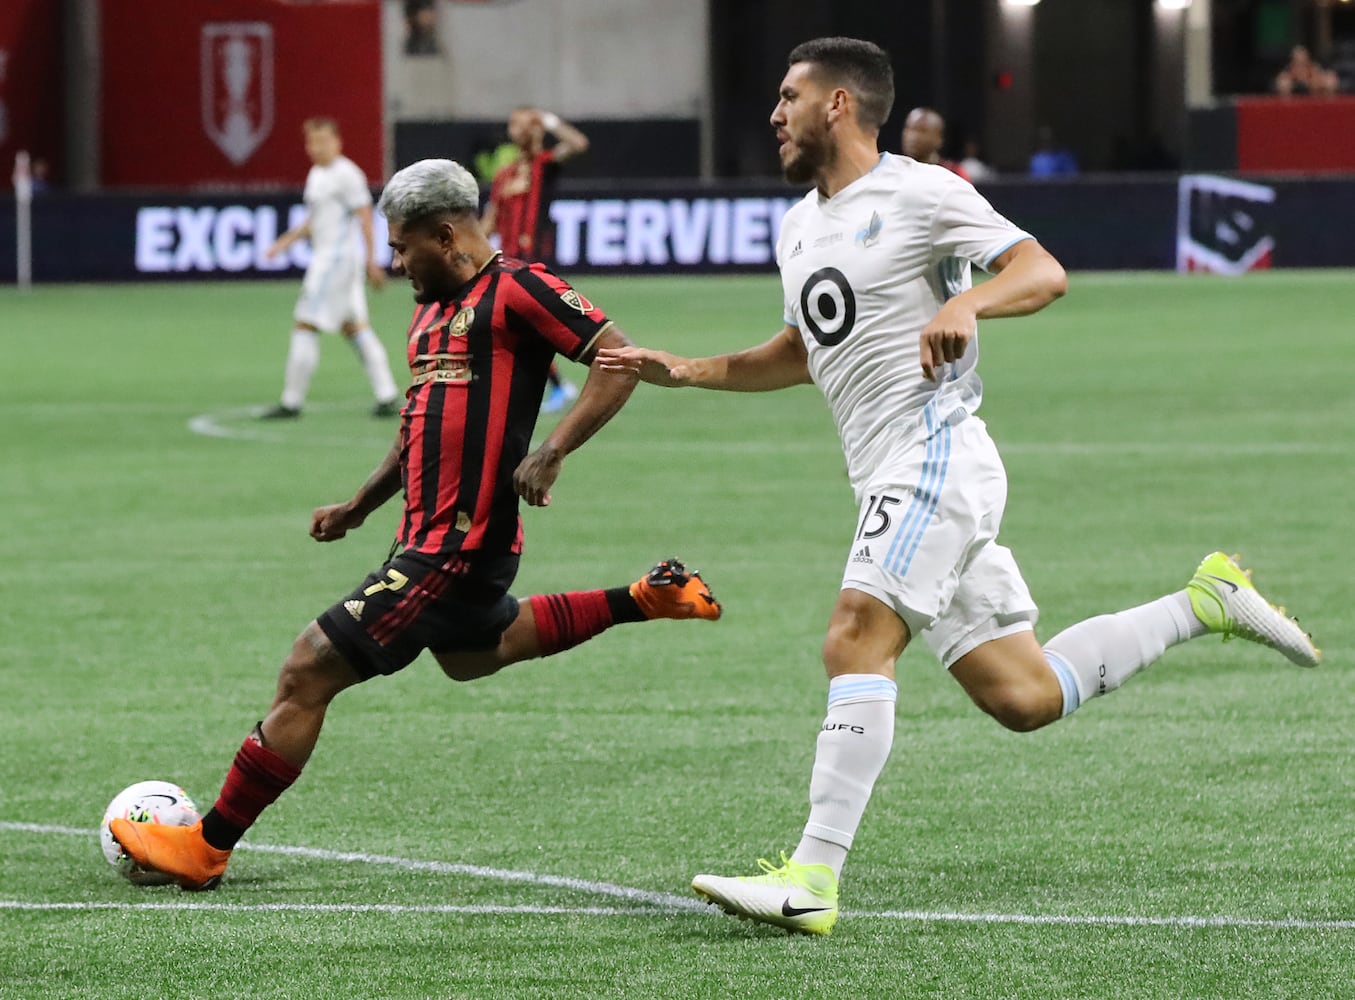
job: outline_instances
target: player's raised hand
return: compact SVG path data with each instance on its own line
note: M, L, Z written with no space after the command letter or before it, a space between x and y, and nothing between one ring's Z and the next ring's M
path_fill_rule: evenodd
M364 517L360 516L347 504L334 504L317 508L313 511L310 532L311 537L317 541L326 542L343 538L349 530L355 529L363 523Z
M630 373L647 383L667 387L678 387L689 385L693 376L689 360L666 352L630 346L619 348L602 348L598 350L595 361L602 371L613 373Z
M973 312L957 299L952 299L946 303L920 333L920 359L923 376L929 380L935 380L938 369L944 364L958 360L963 356L976 331L977 320Z

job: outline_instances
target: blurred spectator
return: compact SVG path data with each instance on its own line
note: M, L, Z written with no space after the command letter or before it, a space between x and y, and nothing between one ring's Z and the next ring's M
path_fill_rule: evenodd
M50 168L48 162L43 158L39 157L32 160L30 170L31 190L34 195L39 195L50 191Z
M987 180L991 180L997 176L997 170L982 160L979 154L979 147L977 141L969 140L964 143L964 156L960 163L960 167L973 183L977 184Z
M1315 95L1328 95L1336 93L1339 88L1339 79L1336 73L1323 67L1313 60L1307 48L1301 45L1292 47L1289 63L1277 74L1274 83L1275 91L1282 96Z
M1033 177L1073 176L1079 173L1078 161L1072 151L1055 143L1052 128L1046 125L1039 128L1036 137L1036 150L1032 155L1029 162L1029 174Z
M440 51L437 30L437 17L436 0L405 0L404 9L407 31L404 48L405 55L416 56L438 55Z
M1355 91L1355 38L1346 38L1334 41L1331 56L1331 68L1337 77L1337 89L1341 92L1348 92Z
M930 108L918 107L909 112L902 133L902 146L904 154L919 162L941 165L969 181L969 174L955 161L943 159L941 153L945 140L945 120L938 112Z

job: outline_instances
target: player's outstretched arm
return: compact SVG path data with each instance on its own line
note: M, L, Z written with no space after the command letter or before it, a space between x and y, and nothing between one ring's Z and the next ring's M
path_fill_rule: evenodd
M595 354L586 381L573 405L539 447L524 458L514 473L514 486L519 495L532 506L544 506L550 503L550 489L559 475L565 457L589 439L616 414L630 397L638 380L632 370L605 370L597 363ZM630 341L612 325L598 339L594 348L622 349L630 346Z
M401 447L398 437L390 451L350 501L319 507L313 512L310 533L315 540L324 542L342 539L348 531L360 527L368 515L377 509L401 489L400 461Z
M744 392L772 391L810 382L806 352L797 327L787 325L765 343L740 352L699 359L689 359L666 352L636 347L598 351L598 364L606 371L631 371L641 380L651 384L668 387L695 387Z

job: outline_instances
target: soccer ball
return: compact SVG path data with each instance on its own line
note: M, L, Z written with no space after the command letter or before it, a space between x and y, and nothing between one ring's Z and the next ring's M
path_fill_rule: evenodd
M170 884L173 880L171 876L142 869L123 850L111 834L110 823L114 818L123 818L131 821L183 826L189 826L199 821L200 813L190 796L179 785L159 780L149 780L136 783L121 791L107 806L100 829L100 839L104 858L133 884L143 886Z

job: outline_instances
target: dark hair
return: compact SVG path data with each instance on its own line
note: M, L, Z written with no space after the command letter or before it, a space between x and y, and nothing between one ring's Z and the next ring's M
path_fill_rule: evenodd
M788 58L789 66L801 62L812 63L833 84L845 86L856 97L858 121L865 127L879 129L888 118L894 101L894 86L892 68L888 54L880 47L869 41L846 37L822 37L800 44L791 51Z

